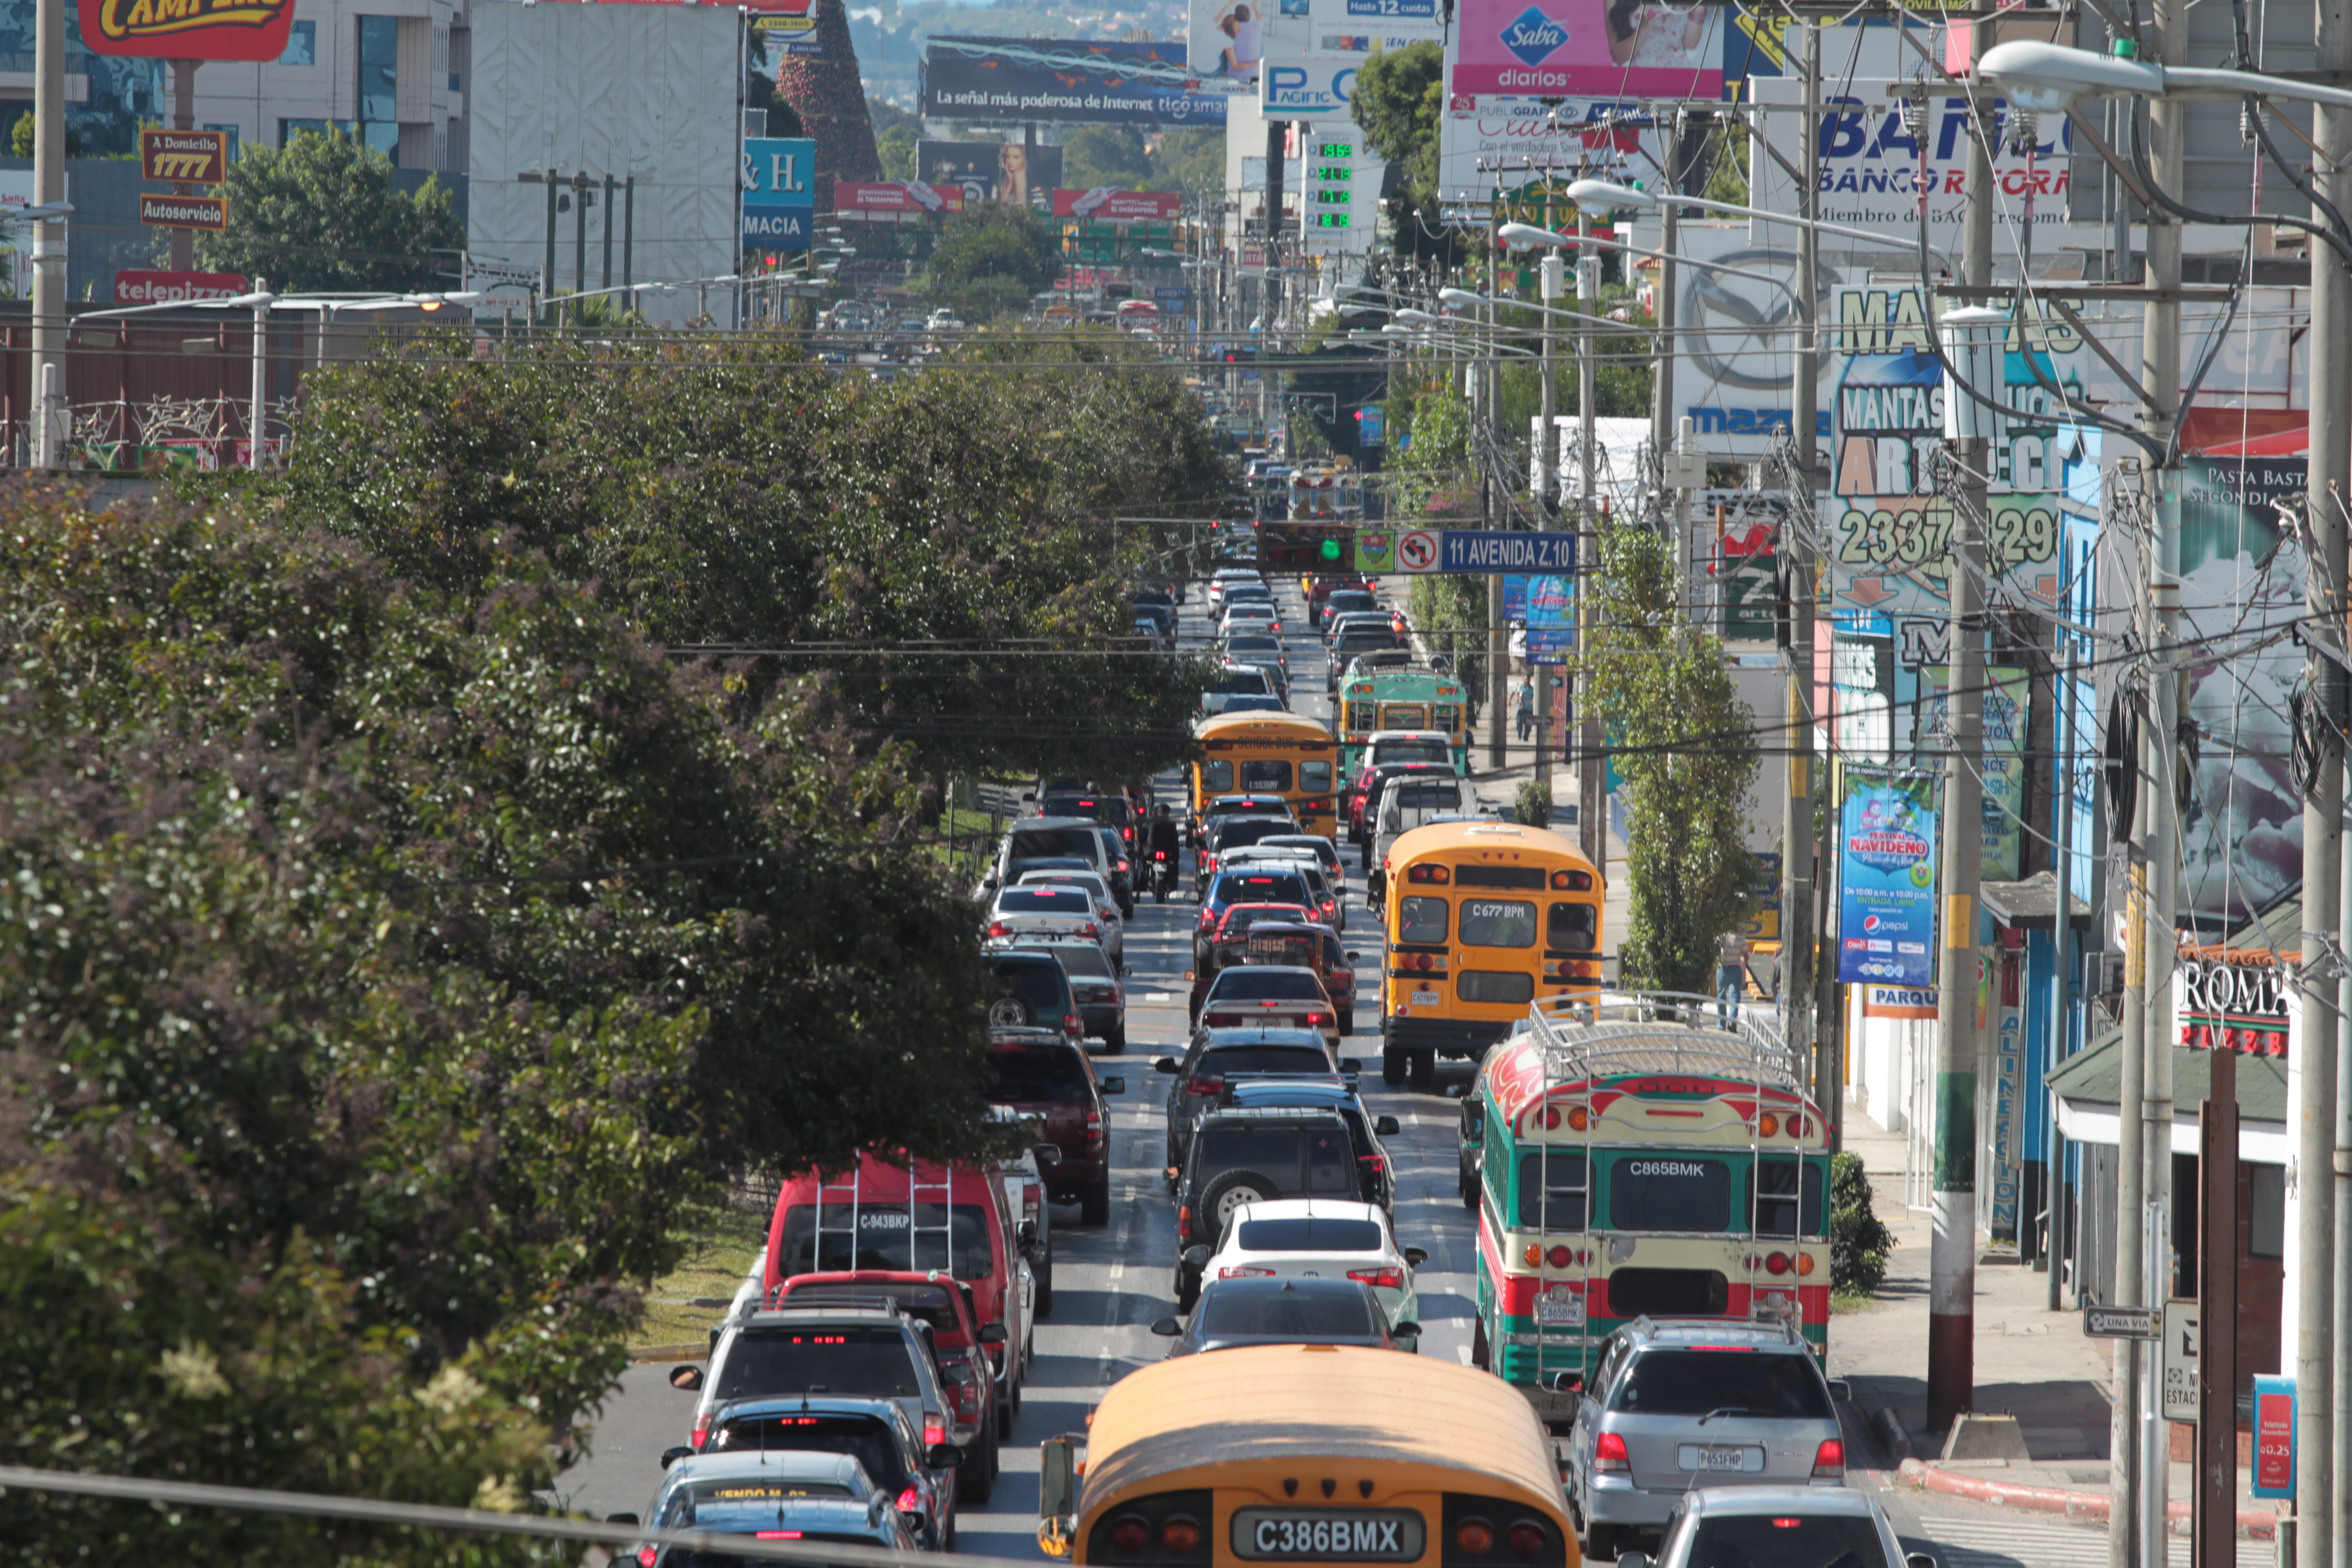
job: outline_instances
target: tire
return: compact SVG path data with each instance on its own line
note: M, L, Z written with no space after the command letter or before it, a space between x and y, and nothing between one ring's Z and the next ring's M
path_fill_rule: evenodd
M1124 1054L1127 1043L1124 1023L1109 1030L1102 1037L1104 1044L1104 1054L1116 1056Z
M1007 1396L997 1403L995 1426L997 1436L1001 1440L1009 1438L1012 1435L1015 1405L1015 1396L1009 1393ZM1016 1386L1008 1377L1008 1390Z
M1433 1048L1413 1051L1411 1055L1410 1084L1414 1089L1426 1091L1433 1086L1436 1054Z
M982 1451L968 1458L966 1463L958 1468L956 1489L958 1501L962 1504L985 1505L992 1493L1001 1439L992 1424L980 1445Z
M1470 1365L1481 1371L1490 1370L1491 1355L1483 1312L1475 1322Z
M1041 1319L1051 1317L1053 1300L1053 1260L1049 1246L1043 1268L1038 1271L1035 1313Z
M992 1027L1016 1027L1032 1026L1035 1020L1034 1013L1024 1000L1013 996L1001 996L991 1004L986 1020Z
M1586 1561L1596 1563L1614 1563L1621 1554L1622 1531L1619 1527L1595 1524L1589 1524L1586 1530L1584 1555Z
M1219 1174L1203 1192L1200 1201L1198 1220L1214 1234L1222 1230L1233 1207L1242 1203L1270 1200L1281 1195L1279 1185L1265 1174L1245 1169L1234 1169Z
M953 1553L956 1550L956 1523L951 1516L942 1534L940 1549L942 1553Z
M1339 1015L1339 1033L1343 1037L1352 1036L1355 1031L1353 1010Z
M1405 1080L1407 1052L1399 1047L1383 1046L1382 1054L1382 1079L1385 1085L1395 1088Z
M1108 1224L1111 1204L1109 1174L1107 1171L1097 1182L1084 1190L1081 1196L1082 1223L1091 1226L1103 1226Z
M1457 1163L1457 1185L1458 1194L1465 1209L1475 1212L1478 1206L1478 1195L1476 1188L1471 1181L1467 1167Z

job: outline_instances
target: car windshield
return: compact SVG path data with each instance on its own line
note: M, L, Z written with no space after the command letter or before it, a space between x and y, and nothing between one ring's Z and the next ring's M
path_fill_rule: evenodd
M844 1454L860 1460L869 1478L885 1489L898 1489L912 1480L902 1467L898 1448L886 1422L879 1416L783 1413L741 1416L721 1421L712 1435L711 1447L716 1451L797 1451Z
M947 1268L959 1280L987 1279L993 1269L987 1213L978 1205L956 1204L952 1212L952 1259L949 1256L950 1218L943 1205L933 1203L913 1205L877 1202L855 1208L845 1204L825 1205L824 1231L817 1232L815 1207L798 1204L786 1208L777 1268L781 1274L847 1271L860 1268L916 1273Z
M1091 1103L1093 1088L1076 1047L1057 1046L1003 1046L992 1047L991 1058L996 1075L996 1083L990 1099L1000 1103Z
M923 1393L903 1334L898 1328L844 1325L790 1329L751 1328L740 1331L721 1365L715 1396L722 1401L824 1392L838 1396L912 1397Z
M1379 1223L1366 1219L1303 1216L1244 1221L1238 1226L1237 1241L1241 1250L1261 1252L1378 1252L1383 1250L1384 1238Z
M1331 1073L1329 1056L1321 1046L1258 1045L1219 1047L1203 1055L1196 1071L1204 1075L1262 1073L1324 1076Z
M1079 889L1043 888L1024 885L1008 889L999 896L998 909L1002 911L1092 914L1092 900Z
M1883 1568L1887 1557L1872 1521L1843 1514L1831 1516L1777 1512L1704 1517L1698 1520L1685 1561L1691 1568Z
M1825 1385L1805 1352L1777 1352L1727 1347L1653 1346L1635 1355L1610 1398L1610 1409L1629 1414L1696 1417L1724 1410L1765 1418L1834 1420L1834 1415Z
M1202 1338L1369 1338L1375 1330L1361 1289L1292 1288L1273 1290L1208 1290L1202 1303Z
M1312 975L1278 969L1241 967L1222 970L1209 994L1208 1003L1264 1000L1321 1001L1325 999L1322 984Z
M1070 826L1066 827L1014 829L1011 835L1010 858L1013 860L1033 859L1052 857L1075 857L1092 863L1097 858L1091 828Z
M1304 878L1296 872L1255 872L1221 874L1210 902L1223 904L1244 902L1286 903L1304 907L1308 900Z

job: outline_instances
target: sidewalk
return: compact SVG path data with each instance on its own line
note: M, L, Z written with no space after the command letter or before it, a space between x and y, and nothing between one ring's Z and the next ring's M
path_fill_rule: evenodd
M2110 1502L2111 1342L2084 1336L2079 1311L2047 1310L2047 1276L2001 1255L1979 1250L1975 1289L1975 1413L2015 1415L2029 1458L1942 1461L1945 1434L1927 1430L1926 1374L1930 1230L1929 1216L1902 1207L1903 1139L1876 1127L1856 1100L1847 1100L1844 1149L1861 1156L1872 1178L1875 1211L1899 1238L1875 1304L1832 1319L1830 1330L1830 1374L1847 1378L1887 1468L1927 1491L2087 1521L2105 1521ZM2268 1539L2274 1531L2274 1506L2251 1496L2251 1470L2242 1465L2238 1474L2240 1534ZM2168 1494L2173 1531L2186 1531L2193 1467L2171 1463Z

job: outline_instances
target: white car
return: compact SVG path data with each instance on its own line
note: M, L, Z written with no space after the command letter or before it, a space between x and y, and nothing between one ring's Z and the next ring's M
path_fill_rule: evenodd
M1048 869L1024 872L1015 887L1057 886L1082 889L1094 901L1096 918L1104 931L1100 941L1116 972L1123 963L1123 921L1113 892L1099 875L1088 872Z
M1264 580L1257 572L1244 568L1221 569L1208 583L1208 599L1213 609L1222 606L1226 590L1238 584L1245 584L1264 587Z
M1328 923L1336 932L1346 931L1344 889L1334 888L1328 872L1313 849L1287 845L1275 845L1263 841L1229 851L1219 858L1219 869L1237 869L1245 866L1279 866L1306 873L1310 892L1319 890L1330 899L1328 907L1314 911L1318 923Z
M986 940L1075 938L1095 942L1109 953L1111 942L1097 912L1093 897L1082 888L1015 885L1002 889L992 902L985 934Z
M1230 637L1237 633L1253 633L1263 634L1277 632L1281 626L1276 606L1264 601L1244 600L1237 603L1230 603L1224 607L1216 628L1216 636L1221 638Z
M1312 1198L1264 1201L1236 1205L1200 1276L1202 1281L1250 1277L1347 1278L1371 1286L1391 1322L1420 1321L1413 1270L1428 1258L1423 1247L1398 1247L1387 1215L1377 1204Z
M1282 835L1260 840L1255 847L1263 849L1297 848L1313 854L1321 867L1326 879L1335 891L1344 899L1346 884L1344 866L1332 839L1324 836Z

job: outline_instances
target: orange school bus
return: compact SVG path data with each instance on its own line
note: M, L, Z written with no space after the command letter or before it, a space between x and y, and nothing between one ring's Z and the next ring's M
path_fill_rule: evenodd
M1191 810L1196 826L1205 819L1208 805L1220 796L1240 794L1280 796L1288 803L1305 834L1331 837L1336 826L1338 744L1329 729L1320 721L1288 713L1247 712L1215 716L1201 723L1197 736L1201 753L1192 769Z
M1548 1436L1527 1401L1499 1379L1448 1361L1359 1346L1325 1343L1244 1347L1160 1363L1128 1375L1108 1390L1083 1434L1051 1438L1043 1446L1038 1542L1048 1555L1117 1568L1229 1568L1276 1563L1425 1568L1577 1568L1580 1561ZM1367 1415L1382 1409L1410 1415L1390 1422Z

